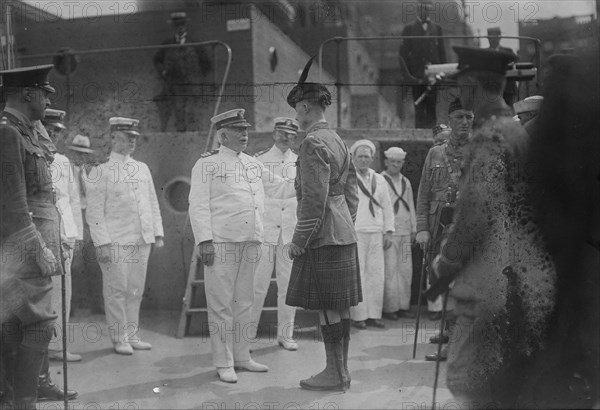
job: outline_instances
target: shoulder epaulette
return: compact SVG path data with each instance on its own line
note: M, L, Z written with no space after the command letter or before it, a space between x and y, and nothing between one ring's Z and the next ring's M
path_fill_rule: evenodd
M200 155L200 158L204 158L209 157L218 153L220 151L218 149L214 150L208 151Z
M254 153L254 157L257 157L266 153L270 150L270 148L266 148L268 149L265 149L256 153L255 155Z
M8 125L8 120L5 116L2 116L1 120L0 118L0 125Z

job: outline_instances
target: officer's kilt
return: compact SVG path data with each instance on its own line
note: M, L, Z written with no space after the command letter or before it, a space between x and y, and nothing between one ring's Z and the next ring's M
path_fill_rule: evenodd
M295 306L310 310L320 310L325 309L338 310L354 306L363 300L361 286L357 247L356 243L348 245L330 245L312 249L308 248L306 253L294 259L285 303L290 306Z

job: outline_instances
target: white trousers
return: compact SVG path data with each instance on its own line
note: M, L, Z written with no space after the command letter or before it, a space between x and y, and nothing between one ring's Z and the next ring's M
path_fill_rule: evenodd
M411 235L396 235L392 236L392 243L391 247L384 251L385 257L385 277L384 294L383 311L387 313L392 313L401 310L408 310L410 307L411 287L413 272L412 260Z
M218 367L233 367L235 362L249 360L249 338L254 326L251 322L251 314L254 297L254 274L260 257L261 245L253 242L239 242L235 243L215 243L215 254L213 266L204 266L204 277L208 316L208 329L210 336L213 360L213 366Z
M48 347L48 350L52 352L62 352L63 348L62 341L62 332L67 331L67 339L68 341L70 332L68 324L70 316L72 293L72 285L71 266L73 258L73 249L69 249L68 256L64 263L65 273L65 295L66 315L67 325L63 326L62 317L62 276L51 276L53 286L52 291L52 308L58 316L55 322L55 326L57 327L56 335L52 338Z
M254 302L252 310L251 322L257 326L251 328L255 332L250 334L251 339L255 338L265 299L267 293L274 268L275 268L277 285L277 337L289 341L293 339L294 321L296 308L285 304L286 297L293 261L287 254L287 250L280 234L279 244L263 244L261 247L261 257L256 269L254 280Z
M106 317L109 328L109 332L113 343L139 340L139 313L144 291L148 260L151 248L150 244L132 244L125 245L111 245L110 260L98 262L102 270L103 282L103 291Z
M380 319L382 315L384 291L385 274L384 263L383 234L381 232L377 233L369 233L357 232L358 243L357 243L361 282L363 297L363 301L356 306L350 308L350 315L352 320L361 321L368 319Z

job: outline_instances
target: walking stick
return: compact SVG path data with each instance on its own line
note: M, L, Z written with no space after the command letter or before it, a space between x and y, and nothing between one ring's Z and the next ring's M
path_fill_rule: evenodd
M68 409L68 386L67 363L66 357L67 351L67 340L66 335L67 331L66 322L67 324L66 299L66 269L61 276L61 288L62 310L62 361L63 367L64 403L64 409ZM66 262L64 265L66 266Z
M433 391L432 406L432 410L436 410L436 396L439 376L440 360L441 351L443 342L443 338L439 337L437 349L437 354L436 367L434 381ZM449 292L449 288L444 294L443 299L441 326L442 330L444 327L447 306L447 301Z
M418 300L416 322L416 326L413 347L413 351L412 358L415 359L416 355L417 342L420 322L421 311L422 297L422 291L424 282L426 266L427 266L427 254L428 254L426 250L424 250L420 275L419 285Z

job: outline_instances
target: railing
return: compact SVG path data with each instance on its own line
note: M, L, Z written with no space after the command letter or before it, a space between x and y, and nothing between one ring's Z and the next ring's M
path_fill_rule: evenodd
M221 46L226 50L227 56L227 61L213 112L213 116L218 113L230 70L232 58L232 52L231 48L227 43L217 40L212 40L208 41L188 43L184 44L155 45L96 49L75 51L77 50L67 50L59 55L66 57L66 76L67 96L71 95L68 88L71 86L70 76L72 71L71 68L72 57L83 55L89 55L122 52L133 52L188 47L192 47L212 45L213 54L212 61L215 61L215 50L216 46ZM33 59L50 58L57 56L57 53L49 53L45 54L23 55L19 59L29 60ZM214 138L213 133L213 124L211 123L205 148L206 151L212 148ZM70 98L67 97L66 111L69 112L69 104ZM214 82L217 83L216 74L216 70L213 70Z
M322 82L322 77L323 69L322 65L323 57L323 49L326 44L335 42L336 46L336 62L335 83L337 94L337 123L339 128L341 123L342 111L341 104L342 86L352 84L343 84L340 80L341 60L340 45L342 42L357 41L384 41L409 39L441 39L445 40L454 39L464 39L462 40L473 39L489 38L493 36L401 36L370 36L348 37L334 37L323 41L319 47L318 55L319 69L319 82ZM540 73L541 71L541 55L540 51L541 45L541 41L537 38L522 36L502 36L499 38L524 40L533 42L536 50L534 55L535 61L535 65ZM536 84L539 89L542 85L542 78L538 75L536 78ZM400 82L399 86L404 85Z

